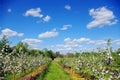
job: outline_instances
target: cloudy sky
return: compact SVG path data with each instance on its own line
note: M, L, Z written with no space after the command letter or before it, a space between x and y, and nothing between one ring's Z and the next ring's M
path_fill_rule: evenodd
M47 48L55 51L59 51L63 53L68 52L79 51L83 49L86 50L93 50L94 48L101 47L103 48L106 47L106 42L108 38L110 38L112 43L112 47L115 49L119 47L120 47L120 1L118 0L67 0L0 0L0 40L4 34L5 35L6 35L12 43L12 45L16 45L19 41L25 42L29 44L30 48L39 49Z

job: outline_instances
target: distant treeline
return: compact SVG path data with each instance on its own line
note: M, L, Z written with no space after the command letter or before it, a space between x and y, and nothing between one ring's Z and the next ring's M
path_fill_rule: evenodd
M59 52L54 52L51 50L46 49L48 48L41 49L43 50L35 49L30 49L28 44L23 42L18 42L16 46L12 46L12 48L10 44L11 44L11 43L6 36L3 36L1 40L0 41L0 53L5 54L5 55L12 52L16 52L12 54L14 54L14 56L18 56L16 55L21 54L20 51L21 50L24 54L29 55L35 56L42 55L45 57L48 57L53 59L57 57L62 57L66 56L71 57L77 57L81 54L85 54L84 53L88 54L93 53L93 54L96 53L101 53L102 51L103 54L107 52L106 51L101 49L101 51L99 47L98 52L92 52L94 51L90 52L80 52L70 53L62 54L58 51ZM119 47L117 51L114 52L118 54L120 53L120 49Z

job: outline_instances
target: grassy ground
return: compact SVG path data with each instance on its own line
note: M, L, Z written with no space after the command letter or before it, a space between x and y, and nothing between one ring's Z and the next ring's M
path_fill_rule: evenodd
M52 63L51 61L51 63L47 69L46 71L47 71L43 80L72 80L68 74L59 66L53 61Z
M31 70L25 70L25 72L21 72L13 74L9 74L5 76L5 80L17 80L21 77L31 72L31 71L36 69L36 67L35 67Z
M48 64L45 64L41 66L37 69L28 74L18 80L37 80L38 75L42 73L44 71Z

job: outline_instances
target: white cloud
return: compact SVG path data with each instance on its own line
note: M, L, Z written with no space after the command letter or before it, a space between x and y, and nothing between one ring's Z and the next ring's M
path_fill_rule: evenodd
M69 5L65 5L65 9L70 10L71 10L71 6Z
M41 9L39 8L33 8L28 10L27 10L24 15L26 16L30 16L42 18L43 16L43 14L41 14Z
M21 33L17 34L18 37L22 37L24 34L25 33Z
M51 18L51 17L47 15L47 16L43 18L44 23L45 22L48 22Z
M90 15L90 17L91 15L94 20L87 25L87 28L99 27L108 26L112 25L117 23L118 21L119 20L115 19L115 17L112 11L106 8L106 7L103 7L95 9L90 9L89 13Z
M64 26L60 29L62 30L66 30L71 27L73 26L69 24L67 25L62 25Z
M9 7L8 12L12 12L12 9L10 8Z
M74 49L79 47L81 45L75 44L69 44L65 43L67 44L60 44L56 45L56 48L62 50L68 50L66 51Z
M51 48L56 51L60 51L62 53L73 52L74 53L76 51L83 51L81 52L86 51L97 51L97 48L100 47L103 49L106 49L107 43L107 41L105 40L93 40L89 38L82 37L77 39L72 39L68 37L69 38L65 38L64 41L66 43L61 44L57 44L52 47ZM118 40L113 40L111 41L112 45L113 47L113 45L116 46L118 45L119 47L120 43L120 39L116 39Z
M88 38L86 38L82 37L84 38L75 39L72 41L80 43L83 42L89 42L91 40Z
M81 43L86 43L90 41L90 39L88 38L83 38L75 39L71 40L70 38L66 38L65 40L64 38L65 43L64 48L71 49L69 48L73 49L77 48L82 47Z
M28 10L27 10L24 15L24 16L28 16L37 17L41 19L42 20L37 21L37 23L46 22L50 21L51 17L47 15L48 16L43 17L44 15L40 12L42 12L40 8L32 8Z
M49 31L39 34L38 37L41 38L50 38L58 36L58 31L57 33L56 29L51 30L53 31Z
M57 51L63 51L67 52L71 51L69 52L76 51L80 51L82 48L82 50L86 50L85 47L85 45L92 46L93 49L95 46L102 46L100 45L105 46L106 45L106 41L102 40L94 40L87 38L83 37L76 39L71 39L68 37L69 38L65 38L64 41L66 43L62 44L59 44L53 47L60 50ZM87 50L90 50L87 48L86 46ZM94 44L94 45L93 46L93 44ZM90 48L91 48L91 47L90 46Z
M30 47L30 48L34 49L38 49L39 44L42 43L42 40L29 38L27 38L21 41L27 43Z
M89 38L86 38L74 39L73 40L69 38L65 38L65 40L64 38L65 44L59 44L55 46L61 50L70 51L72 51L77 50L83 46L79 43L89 40L87 39Z
M113 43L119 45L120 45L120 39L116 40L114 40Z
M29 44L34 43L41 43L42 41L38 39L27 38L21 41L24 42L25 42Z
M11 37L16 36L21 37L25 34L23 33L19 33L8 28L5 29L1 31L3 32L0 34L0 38L1 37L4 35L8 36L6 37Z
M91 40L87 43L90 44L101 45L105 45L107 42L104 40Z
M69 38L65 38L64 41L66 42L70 42L72 40Z

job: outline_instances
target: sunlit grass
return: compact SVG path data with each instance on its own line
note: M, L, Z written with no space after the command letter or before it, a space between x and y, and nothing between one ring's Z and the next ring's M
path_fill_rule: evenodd
M43 80L72 80L68 74L59 66L56 64L54 63L56 62L51 62L51 63L48 68L47 71L47 72Z

